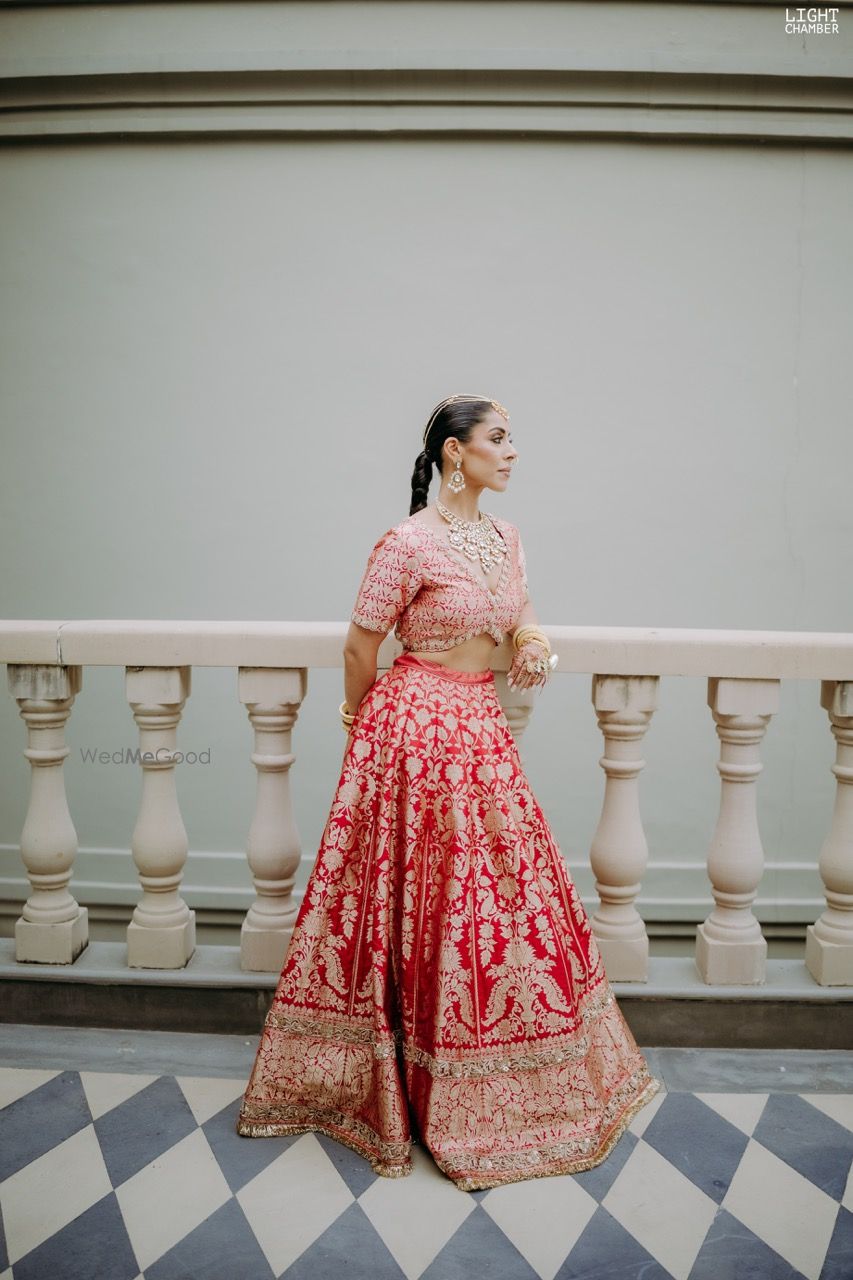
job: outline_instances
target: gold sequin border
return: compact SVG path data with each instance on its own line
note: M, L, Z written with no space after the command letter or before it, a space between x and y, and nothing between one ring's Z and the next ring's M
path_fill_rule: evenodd
M391 1143L383 1142L372 1128L356 1118L341 1111L296 1104L264 1103L244 1100L236 1125L237 1134L244 1137L264 1137L285 1136L310 1132L320 1132L343 1144L370 1162L375 1172L384 1177L406 1177L412 1170L410 1141Z
M609 982L605 979L580 999L578 1008L581 1024L575 1031L549 1038L546 1044L514 1051L509 1047L499 1054L488 1048L462 1048L439 1056L429 1053L404 1036L401 1027L383 1034L368 1022L341 1022L319 1015L287 1012L271 1007L265 1024L287 1034L370 1046L374 1057L380 1060L390 1058L401 1045L404 1059L425 1069L435 1078L481 1078L513 1072L533 1070L567 1061L582 1061L589 1053L587 1027L601 1017L614 1000Z
M649 1074L648 1067L644 1064L632 1073L608 1102L599 1134L570 1142L559 1142L522 1152L494 1155L472 1156L468 1154L452 1157L444 1155L434 1159L438 1167L463 1191L486 1189L533 1178L579 1173L596 1166L604 1161L637 1113L651 1101L663 1087L662 1082Z

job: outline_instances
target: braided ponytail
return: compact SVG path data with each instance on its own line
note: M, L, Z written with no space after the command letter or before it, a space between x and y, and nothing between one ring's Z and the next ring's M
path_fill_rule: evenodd
M433 464L426 451L422 451L416 459L411 480L412 495L409 515L411 515L427 506L428 493L432 474Z

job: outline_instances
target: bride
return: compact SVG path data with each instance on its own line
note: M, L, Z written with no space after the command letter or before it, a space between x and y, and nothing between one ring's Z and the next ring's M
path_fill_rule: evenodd
M635 1115L660 1089L617 1006L586 913L557 843L527 779L497 692L491 659L507 633L512 636L511 688L542 687L556 662L529 598L524 551L517 526L478 507L483 490L504 493L517 457L505 407L487 397L454 394L431 413L413 471L410 515L382 534L369 554L345 641L345 699L339 711L347 737L341 772L237 1120L237 1132L247 1138L321 1131L358 1152L384 1177L411 1172L411 1143L419 1140L442 1171L462 1190L475 1190L535 1177L581 1172L603 1161ZM404 650L377 679L378 649L392 627ZM440 474L436 504L427 503L433 468Z

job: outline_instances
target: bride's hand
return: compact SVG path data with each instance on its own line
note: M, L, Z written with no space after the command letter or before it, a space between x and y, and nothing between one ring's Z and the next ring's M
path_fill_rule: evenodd
M507 682L510 690L525 689L531 687L543 687L547 681L550 671L544 673L528 670L528 661L533 662L547 655L547 649L541 643L532 640L525 644L516 652L512 664L507 673Z

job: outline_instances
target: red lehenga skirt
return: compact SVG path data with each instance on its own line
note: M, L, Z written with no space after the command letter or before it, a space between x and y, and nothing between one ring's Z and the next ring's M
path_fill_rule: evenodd
M582 1171L603 1161L632 1118L660 1089L615 1002L588 919L563 858L527 779L490 671L466 673L403 653L368 689L353 723L336 791L237 1119L237 1132L248 1138L321 1131L358 1152L384 1177L411 1172L411 1142L421 1140L439 1168L462 1190L475 1190L529 1178Z

